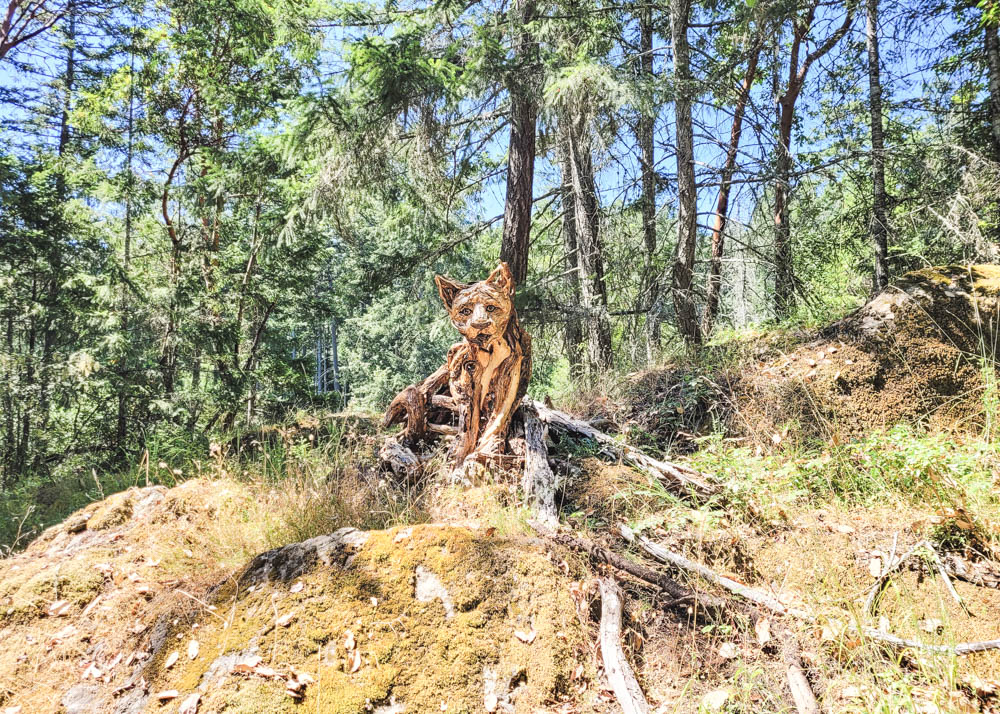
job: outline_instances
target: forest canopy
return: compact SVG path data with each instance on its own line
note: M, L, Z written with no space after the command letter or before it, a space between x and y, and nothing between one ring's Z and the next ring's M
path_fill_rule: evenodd
M432 280L438 272L471 282L506 260L516 278L518 314L534 340L534 395L646 366L732 331L768 322L794 326L830 320L859 305L904 272L931 264L996 261L1000 228L1000 6L994 4L835 0L671 0L665 3L518 0L465 3L218 0L1 0L0 5L0 491L53 472L80 477L131 461L152 444L206 442L211 434L247 430L307 408L382 408L399 389L436 369L454 338Z

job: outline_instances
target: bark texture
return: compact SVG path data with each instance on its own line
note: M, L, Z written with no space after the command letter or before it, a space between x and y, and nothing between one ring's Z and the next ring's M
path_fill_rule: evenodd
M511 105L509 120L510 126L506 192L500 260L509 265L515 284L523 284L527 275L533 189L537 115L538 109L531 82L525 82L524 66L531 63L534 54L532 38L525 26L534 18L535 8L534 0L516 0L512 8L514 21L517 25L514 44L514 52L522 71L511 72L507 82Z
M677 96L675 101L678 191L678 230L676 250L671 277L671 289L679 331L687 343L693 345L701 344L702 338L692 291L692 283L697 235L697 195L694 165L694 144L692 118L692 83L689 54L688 29L691 5L690 0L672 0L670 8L676 87Z
M866 42L868 58L869 84L869 100L872 148L872 158L873 206L871 231L874 250L874 286L876 294L887 287L889 278L887 258L888 230L888 205L885 181L885 162L884 139L882 121L882 92L880 78L879 44L877 28L879 0L867 0L866 11Z

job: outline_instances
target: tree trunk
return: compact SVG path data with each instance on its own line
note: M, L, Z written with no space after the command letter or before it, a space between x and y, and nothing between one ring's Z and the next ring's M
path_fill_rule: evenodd
M792 264L791 239L788 210L788 196L791 178L791 155L790 150L794 100L789 101L787 92L779 101L779 123L778 144L776 148L774 225L775 231L775 314L780 319L788 317L792 309L794 297L794 273Z
M997 25L991 21L987 21L984 28L985 36L985 50L988 71L990 123L993 140L993 160L1000 162L1000 42ZM1000 240L1000 198L992 203L993 215L990 220L994 240Z
M534 54L532 37L525 27L533 18L535 11L534 0L516 0L512 8L512 14L519 26L513 47L519 70L510 74L507 83L511 104L509 120L510 126L506 191L500 260L510 266L516 285L523 285L527 276L532 207L537 113L537 105L532 83L525 78L525 72L533 72L526 66L533 64Z
M994 156L1000 160L1000 40L998 40L998 26L989 20L985 25L985 51L987 62L990 95L989 104L991 128L994 145Z
M675 112L676 127L678 192L678 237L671 281L672 295L676 313L678 330L688 345L699 345L702 340L692 292L693 269L697 237L697 199L694 163L694 145L692 119L692 80L690 69L688 39L687 35L691 5L690 0L671 0L671 21L676 89Z
M566 277L570 295L570 308L566 314L564 337L566 354L573 376L579 376L582 365L580 346L583 339L583 331L578 307L581 303L579 263L579 244L577 232L575 194L573 189L572 170L568 134L564 131L564 136L558 143L558 156L560 164L561 178L562 232L564 245Z
M751 50L747 67L734 110L730 141L721 175L720 188L715 214L712 237L710 266L706 289L706 304L702 322L702 333L705 338L713 331L720 303L722 261L731 187L737 164L738 152L741 139L743 121L754 79L756 75L762 45L759 38Z
M603 255L599 231L600 220L591 148L586 133L586 125L581 121L571 121L569 128L569 148L575 211L575 223L578 237L581 298L582 307L586 314L587 342L587 366L592 375L612 365L612 344L607 312L607 294L604 280Z
M795 282L792 257L788 202L792 173L791 139L795 106L810 68L814 62L828 53L846 35L853 21L854 4L849 4L843 23L805 56L800 64L799 58L803 47L807 42L821 0L814 0L802 17L795 16L788 71L788 79L785 92L778 97L778 144L776 148L775 206L774 222L775 230L775 313L778 318L785 318L789 316L794 303ZM776 48L780 40L780 32L776 37ZM776 95L779 90L776 83Z
M643 111L638 118L636 136L640 150L641 175L642 183L641 212L645 252L644 259L643 289L640 300L640 309L644 307L646 311L645 325L647 361L652 364L659 354L661 341L661 325L659 315L659 277L656 270L657 235L656 224L656 181L654 143L655 114ZM653 62L653 33L652 10L650 6L644 6L640 11L639 19L640 33L640 54L639 71L642 79L651 83L654 79Z
M867 46L869 78L869 100L871 127L872 155L873 209L871 230L874 249L874 292L877 294L887 287L889 276L887 258L888 219L888 206L885 182L885 158L882 119L882 93L880 81L880 67L877 23L878 19L878 0L867 0L866 42Z

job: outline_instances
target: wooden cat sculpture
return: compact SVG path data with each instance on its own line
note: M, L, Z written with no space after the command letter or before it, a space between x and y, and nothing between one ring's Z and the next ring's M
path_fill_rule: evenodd
M434 278L441 298L463 340L450 348L444 365L421 383L406 388L393 400L386 412L384 425L406 422L397 444L410 450L432 433L454 436L449 456L453 466L458 469L469 463L497 464L506 451L508 433L513 415L525 393L531 374L531 337L521 329L513 303L514 283L508 266L502 262L485 280L471 284L463 284L442 276Z

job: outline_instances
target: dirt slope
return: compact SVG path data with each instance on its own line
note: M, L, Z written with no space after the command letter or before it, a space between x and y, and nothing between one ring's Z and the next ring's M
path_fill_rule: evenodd
M935 267L910 273L855 313L823 330L815 339L748 372L736 387L743 428L778 433L790 422L797 422L800 433L849 438L905 421L951 426L972 425L983 413L984 392L996 378L995 368L998 322L1000 315L1000 265Z
M579 591L565 562L555 563L541 547L457 526L424 525L369 532L347 529L268 552L235 566L236 552L227 553L226 534L258 526L245 518L252 496L236 482L192 481L175 488L134 489L88 508L47 532L21 554L0 563L0 707L22 707L22 712L177 712L197 701L199 712L320 711L337 714L445 711L557 711L593 675L583 621L578 614Z

